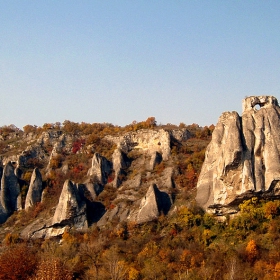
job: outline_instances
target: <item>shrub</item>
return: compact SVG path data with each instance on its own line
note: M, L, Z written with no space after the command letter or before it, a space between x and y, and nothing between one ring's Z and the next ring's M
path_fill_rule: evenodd
M1 255L0 258L0 279L13 280L29 279L29 278L33 273L36 267L37 263L37 259L35 250L34 250L25 244L18 244L11 247L7 247Z

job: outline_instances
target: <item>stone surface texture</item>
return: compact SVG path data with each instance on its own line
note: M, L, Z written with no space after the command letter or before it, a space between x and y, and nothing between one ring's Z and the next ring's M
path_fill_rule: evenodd
M167 160L170 156L170 133L162 129L156 130L142 129L135 132L127 132L124 136L118 137L107 137L108 140L112 141L117 144L118 148L127 153L133 149L137 149L148 153L152 155L154 152L158 152L162 154L163 160Z
M150 165L149 169L152 170L154 169L156 165L160 164L162 161L162 155L156 151L156 152L153 153L151 157L150 164Z
M137 215L136 221L138 224L150 221L157 219L160 214L167 214L171 206L171 202L169 197L165 192L161 192L158 188L156 184L152 184L148 189L146 195L142 198Z
M76 228L79 229L87 228L86 209L86 203L82 200L77 187L74 183L69 180L66 180L63 187L56 210L53 217L52 221L52 225L59 224L75 225Z
M118 148L116 148L112 156L113 167L115 174L115 176L113 182L113 186L117 188L118 187L121 185L122 181L120 177L124 173L124 169L126 169L129 165L130 164L127 157L125 153L123 152Z
M27 209L31 207L36 204L36 203L41 202L42 193L43 189L42 184L42 177L40 172L38 168L35 168L32 174L30 183L26 198L25 203L25 209Z
M226 206L230 207L234 205L244 198L254 195L269 195L273 196L280 195L280 109L277 99L272 96L253 96L243 99L243 112L241 117L235 112L224 112L219 119L212 136L212 140L206 150L205 159L199 178L197 186L197 194L196 199L199 205L206 209L215 207Z
M1 204L4 210L9 214L13 213L14 211L19 210L21 209L20 188L18 183L18 179L15 174L15 169L11 162L10 162L5 165L1 181Z
M107 182L108 175L111 173L112 169L112 163L109 161L104 157L97 153L96 153L93 155L91 167L88 171L88 176L100 183L102 184L106 184Z

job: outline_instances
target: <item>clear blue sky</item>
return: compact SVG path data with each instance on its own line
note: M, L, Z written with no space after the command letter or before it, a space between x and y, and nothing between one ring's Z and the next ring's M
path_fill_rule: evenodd
M76 122L107 122L123 126L135 120L142 121L153 115L159 123L180 123L206 125L215 124L223 111L234 111L241 112L243 97L251 95L273 95L280 100L280 1L259 0L207 0L203 1L185 0L94 1L50 0L0 0L0 125L14 124L21 128L27 124L41 125L54 122L68 120Z

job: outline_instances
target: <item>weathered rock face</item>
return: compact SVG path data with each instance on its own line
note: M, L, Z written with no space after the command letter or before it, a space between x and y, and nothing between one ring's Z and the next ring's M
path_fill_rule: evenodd
M55 131L50 130L48 131L44 131L38 139L37 142L38 144L42 145L46 143L51 143L53 144L57 142L57 138L58 140L62 135L62 131L58 130L53 130Z
M107 182L108 175L111 173L112 169L112 163L102 156L97 153L95 153L92 159L92 163L91 167L88 171L88 176L95 179L100 183L102 184L106 184Z
M114 209L109 210L103 215L101 219L98 220L97 225L98 227L102 227L106 225L109 221L110 222L115 219L116 220L120 221L118 222L126 221L129 213L129 209L125 203L120 203L113 208Z
M44 238L48 238L60 236L67 230L73 228L77 230L84 230L88 228L89 222L96 222L103 215L105 210L99 204L101 203L93 202L97 192L99 191L94 189L94 184L86 183L88 184L75 184L69 180L66 180L65 182L53 217L48 219L39 218L27 226L21 233L21 237L31 239Z
M62 192L60 196L58 206L57 204L56 210L54 216L52 220L52 224L63 224L61 223L72 224L78 228L82 228L87 227L86 212L86 203L81 198L77 186L69 180L66 180L63 186Z
M243 113L241 118L236 112L226 112L221 115L212 136L212 140L207 149L205 159L197 185L197 195L196 199L199 205L205 208L214 206L233 206L245 197L249 197L253 195L279 195L280 193L280 127L280 110L277 99L271 96L252 96L243 100ZM257 105L261 106L259 110L254 107Z
M1 181L1 203L3 208L8 215L12 213L17 210L21 209L21 205L20 188L18 183L18 179L15 174L15 170L11 162L10 162L5 165Z
M25 209L27 209L31 207L36 204L36 203L41 202L41 198L43 189L42 184L42 177L40 172L38 168L35 168L32 174L30 183L26 198L25 205Z
M71 152L72 148L72 145L73 137L69 136L70 135L61 134L61 132L57 131L53 135L49 133L45 134L45 136L42 136L42 143L46 143L43 141L47 141L45 139L47 138L49 142L53 144L53 148L49 158L47 167L46 172L49 172L51 169L51 161L64 151L65 152ZM65 168L64 171L65 173Z
M128 159L126 155L118 148L114 151L114 152L112 156L113 168L115 173L115 177L113 182L113 186L115 187L119 187L121 183L120 175L124 174L124 169L126 169L129 165L130 164Z
M17 159L13 160L18 163L16 164L20 167L28 167L28 161L36 158L37 159L44 160L46 156L44 151L40 145L38 144L34 144L36 145L31 145L26 148L21 154L17 156Z
M162 154L163 160L167 160L170 155L170 134L166 130L160 129L156 131L154 130L143 129L135 132L131 132L127 133L123 136L119 137L107 137L107 139L112 141L116 143L118 147L123 151L127 153L133 149L138 149L153 155L154 152L158 152Z
M153 170L156 165L161 163L162 159L162 155L160 153L156 152L151 156L150 165L149 169L152 170Z
M173 175L176 171L173 167L166 167L162 173L160 177L159 177L153 182L158 186L160 186L160 189L164 191L169 192L175 187L172 177Z
M188 139L191 138L191 133L185 128L181 128L183 129L173 129L169 131L171 137L172 137L178 141L183 141Z
M155 219L159 216L162 211L163 214L167 214L171 206L171 202L168 195L164 192L160 192L156 185L154 184L149 187L149 188L145 196L141 201L141 202L137 216L137 220L136 218L137 223L142 223L154 220Z

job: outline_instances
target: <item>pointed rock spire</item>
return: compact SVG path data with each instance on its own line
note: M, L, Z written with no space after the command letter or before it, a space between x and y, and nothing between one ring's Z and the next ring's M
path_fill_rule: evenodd
M68 225L71 226L75 226L75 228L80 229L87 228L88 224L87 225L86 212L86 203L81 198L77 187L74 183L69 180L66 180L63 186L62 192L60 196L58 205L57 205L55 213L52 222L53 225L58 224L62 226Z
M26 198L25 205L25 209L27 209L31 207L36 204L36 203L41 202L42 193L43 189L42 184L42 177L40 172L38 168L35 168L32 174L30 183Z
M7 213L9 215L13 213L15 211L21 209L21 204L20 189L17 176L15 175L15 171L14 167L11 162L8 162L5 166L4 168L2 177L1 182L1 203L4 209Z
M171 202L170 198L167 193L163 192L161 192L158 188L156 184L152 184L149 188L145 196L141 201L138 214L137 215L136 222L138 223L142 223L154 220L158 218L158 217L161 213L165 215L167 214L171 206Z
M117 148L114 152L112 156L113 168L115 173L115 177L113 182L113 186L117 188L121 185L122 181L121 182L120 175L122 175L124 173L124 169L128 167L130 163L125 153L122 152L121 149Z
M89 176L95 179L100 183L102 184L106 184L108 175L111 173L112 167L112 163L109 161L104 157L97 153L96 153L93 155L91 168L88 171L88 176Z
M280 109L277 99L272 96L251 96L243 99L243 113L241 118L237 112L224 112L219 119L212 136L211 142L206 150L205 159L197 184L197 193L196 200L198 204L205 209L215 209L220 215L229 211L237 211L237 206L243 199L247 199L253 196L269 195L271 196L280 194L280 136L279 132L280 128ZM228 207L228 209L221 210L222 208Z

